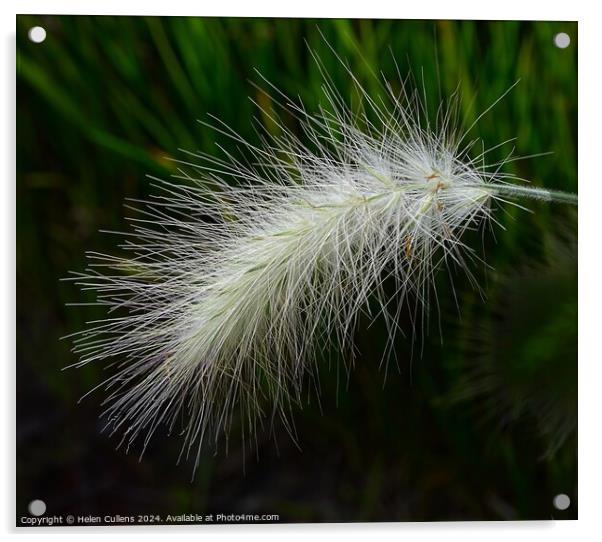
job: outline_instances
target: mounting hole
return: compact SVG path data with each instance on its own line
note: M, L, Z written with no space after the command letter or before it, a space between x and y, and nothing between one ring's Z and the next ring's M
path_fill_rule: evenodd
M28 32L28 36L30 40L35 43L42 43L46 38L46 30L40 26L36 26L31 28Z
M562 32L558 33L554 36L554 43L556 47L563 49L567 48L570 44L571 40L569 35L567 33Z
M554 507L559 510L565 510L569 508L571 502L569 497L565 494L559 494L554 497L553 502Z
M46 503L41 500L37 499L30 502L28 506L28 509L31 515L36 516L40 516L44 514L46 510Z

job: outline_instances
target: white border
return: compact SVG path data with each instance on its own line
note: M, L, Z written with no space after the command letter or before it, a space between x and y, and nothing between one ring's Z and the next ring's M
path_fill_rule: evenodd
M301 2L264 1L238 2L224 0L209 3L174 0L150 5L148 1L30 1L3 2L1 23L3 34L1 118L3 122L0 162L5 171L0 199L4 207L1 217L2 288L0 294L3 322L1 343L6 351L2 364L4 368L3 419L6 433L1 450L4 487L1 496L3 530L15 534L14 478L15 296L15 106L15 13L243 16L471 19L579 20L579 26L579 283L579 354L579 520L575 522L447 523L412 524L357 524L188 527L70 528L67 533L107 533L114 537L151 537L187 534L204 538L216 536L226 540L244 536L247 541L291 537L331 538L339 534L351 540L363 540L370 536L394 540L410 537L422 540L483 540L529 540L534 538L566 542L568 538L587 539L590 532L600 532L598 518L602 501L601 490L600 403L602 379L602 359L596 338L602 333L598 321L602 303L598 273L602 232L601 210L596 207L602 200L602 175L600 163L602 117L600 111L600 95L602 88L600 20L593 8L584 2L531 2L508 0L490 5L482 1L447 0L412 2L373 0L362 3L305 0ZM18 530L26 538L40 534L60 539L66 534L64 529Z
M393 3L387 0L375 0L368 2L353 2L341 0L305 0L301 2L286 2L271 0L257 0L249 2L227 0L207 3L178 0L153 4L139 0L109 1L90 1L64 0L42 1L22 0L16 3L18 13L42 14L51 13L64 14L169 15L280 17L304 17L438 19L507 19L544 20L577 20L577 15L580 11L573 2L548 1L543 4L518 0L508 0L489 6L484 2L457 0L453 2L442 0L431 0L427 2L405 2Z

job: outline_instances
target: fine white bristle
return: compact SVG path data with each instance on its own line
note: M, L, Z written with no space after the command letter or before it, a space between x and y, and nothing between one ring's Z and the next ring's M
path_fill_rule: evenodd
M194 153L187 162L198 174L187 173L183 161L180 177L171 181L156 180L157 196L143 204L141 218L132 219L132 232L124 234L126 257L90 253L91 268L75 278L82 288L95 290L109 315L75 336L75 349L81 364L111 360L118 368L106 383L108 420L112 430L122 432L128 445L141 436L144 448L158 427L183 427L184 455L197 454L203 440L228 431L234 412L241 412L245 434L252 434L260 420L278 415L287 421L290 405L300 402L304 380L314 369L315 352L330 342L352 355L352 337L359 313L370 303L381 307L393 340L397 325L391 306L401 309L408 298L427 311L435 270L441 265L455 264L470 274L470 263L478 256L460 240L465 231L492 217L492 202L525 197L573 200L574 196L509 183L517 179L499 172L503 164L485 165L486 152L470 157L474 145L454 129L454 105L442 108L432 125L424 121L424 108L418 95L384 85L389 101L373 99L360 89L365 105L364 112L352 113L326 80L327 108L317 115L308 115L302 106L289 103L285 106L301 123L304 143L280 123L278 136L257 147L243 141L237 134L218 122L215 130L243 145L248 164L226 153L225 160ZM392 276L398 285L395 303L383 291L382 282Z

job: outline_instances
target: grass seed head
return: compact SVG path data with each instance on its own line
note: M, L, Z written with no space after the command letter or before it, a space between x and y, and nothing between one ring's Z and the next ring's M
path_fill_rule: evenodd
M248 164L227 153L224 159L193 153L195 176L182 167L179 179L156 181L156 196L142 205L142 218L133 220L122 257L91 254L91 268L75 277L80 286L96 290L98 303L107 307L108 317L75 335L75 349L80 363L117 361L117 369L105 383L108 428L121 433L127 446L140 437L144 448L158 427L183 427L183 455L198 455L201 442L229 430L235 412L240 411L245 436L252 435L263 419L278 416L290 423L289 408L300 401L304 380L315 368L316 351L332 342L352 356L352 337L360 312L373 300L387 321L391 342L397 330L397 316L407 298L427 312L436 268L454 264L468 272L477 253L462 242L462 234L492 217L492 203L526 195L553 200L553 192L510 184L516 180L501 172L501 164L485 165L486 152L470 157L473 147L454 127L454 106L441 108L435 124L427 123L418 93L396 92L386 82L387 105L358 87L366 106L362 112L352 113L326 79L329 107L316 115L307 114L301 104L285 105L301 124L303 136L299 138L280 123L277 139L262 133L263 147L253 146L217 120L215 129L244 147ZM395 304L382 286L385 278L393 277L397 290Z

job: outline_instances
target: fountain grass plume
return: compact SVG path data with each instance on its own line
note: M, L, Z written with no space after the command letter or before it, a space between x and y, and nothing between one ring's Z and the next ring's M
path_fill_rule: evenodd
M576 196L529 185L503 171L504 163L486 164L487 151L474 153L475 141L465 142L468 133L456 130L457 95L440 107L436 120L428 123L420 94L383 82L388 100L369 96L349 71L364 102L363 110L351 112L326 76L324 87L328 107L309 115L301 104L289 101L273 87L271 91L302 128L298 137L267 109L263 114L278 128L279 136L261 133L262 146L254 146L215 118L215 131L242 146L247 162L224 151L224 158L191 152L173 180L154 179L156 193L148 202L138 202L140 217L131 219L132 230L124 235L124 257L89 252L90 268L72 277L83 288L97 292L97 303L107 308L107 317L74 335L74 349L80 364L115 362L116 369L105 383L107 427L122 434L127 447L140 437L143 451L159 426L177 430L183 437L182 455L198 457L202 442L228 432L235 414L241 418L243 438L251 437L262 422L278 417L291 427L290 407L301 403L304 381L316 368L317 352L332 343L353 358L353 335L360 313L375 305L386 320L392 341L397 329L398 312L410 298L427 312L436 269L454 264L463 269L478 286L469 268L479 255L462 241L462 234L494 219L495 204L513 204L525 198L576 203ZM391 276L396 284L395 304L383 290L383 281Z

